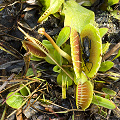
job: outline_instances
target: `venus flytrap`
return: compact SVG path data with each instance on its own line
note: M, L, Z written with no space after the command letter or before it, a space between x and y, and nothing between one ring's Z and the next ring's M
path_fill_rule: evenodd
M104 99L106 98L96 97L98 98L96 102L95 100L95 96L93 99L93 86L86 75L88 75L83 72L83 69L81 65L82 64L81 61L82 57L80 57L81 55L81 49L78 49L81 47L73 47L77 44L79 44L78 46L80 45L79 40L79 36L76 30L72 30L71 33L70 37L71 43L72 58L74 65L73 63L74 70L76 74L76 76L74 73L71 77L72 70L71 73L69 70L65 69L62 68L49 54L49 50L46 49L48 48L44 48L45 46L43 47L42 43L36 39L31 37L27 34L21 29L19 28L27 37L29 41L27 43L32 42L33 46L31 46L40 50L44 53L59 66L62 71L59 74L57 78L57 82L63 86L62 90L63 90L62 96L65 100L66 96L66 87L64 86L68 85L66 86L72 85L73 75L74 75L74 81L77 86L76 89L76 104L77 108L81 108L80 107L84 110L88 108L90 106L91 102L98 105L103 106L108 108L110 106L105 104L110 103L112 105L111 109L115 108L115 106L111 101ZM88 31L86 30L88 29L89 32L89 29L92 27L88 28L82 30ZM78 63L80 64L79 67L81 68L77 68ZM27 47L30 49L28 43ZM98 104L100 99L102 102L100 100L100 104ZM83 35L84 37L84 33L82 33ZM34 47L34 45L36 46L38 47ZM73 51L75 50L76 52ZM92 41L92 38L91 39ZM101 49L100 50L101 52Z
M44 58L47 62L46 58L48 57L50 58L52 62L50 62L57 65L54 67L54 71L58 72L57 81L59 85L62 85L62 98L65 99L66 97L66 85L67 87L73 84L73 79L76 86L76 105L78 109L82 108L82 110L86 110L90 105L91 103L108 108L109 109L115 109L116 105L110 100L104 98L100 96L94 95L93 97L93 86L89 78L93 78L96 74L98 70L105 71L104 67L108 68L105 65L109 66L110 64L107 65L108 62L102 63L102 68L99 69L101 63L102 53L102 43L101 39L108 29L106 28L101 28L99 29L94 26L94 12L91 11L79 5L74 1L69 1L65 2L63 1L65 0L51 0L50 6L49 7L43 14L39 19L38 22L42 21L50 15L56 13L64 2L64 7L63 8L62 12L65 16L65 20L64 25L67 26L63 28L59 34L58 38L55 43L53 39L45 32L45 29L41 28L37 32L47 37L49 41L43 41L43 43L42 43L38 40L30 36L23 30L19 27L17 28L26 36L27 40L28 41L22 41L23 47L31 54L39 58ZM26 85L21 85L21 88L14 93L16 94L10 93L9 93L6 99L7 104L14 108L18 108L23 105L26 101L24 102L22 95L26 95L31 94L29 89L27 87L23 87ZM86 38L87 36L90 40L90 47L87 51L91 54L87 58L91 62L86 62L84 58L83 57L84 51L82 51L87 49L82 48L84 41L85 36ZM70 45L66 44L65 45L69 47L69 49L71 45L71 56L66 52L61 49L62 48L63 48L62 44L66 42L69 37L70 35ZM66 63L66 67L69 63L74 63L72 64L74 65L70 64L70 68L65 68L61 67L63 64L64 58L63 60L62 56L67 59L64 63ZM104 52L108 48L109 44L106 44ZM120 50L118 54L113 60L118 57L120 56ZM54 55L52 57L51 53L52 49L54 51ZM58 55L59 53L59 58L60 60L55 59L58 57L57 53ZM74 28L71 24L71 20L73 24L74 22ZM17 93L20 89L21 94ZM46 42L47 43L46 45L42 44ZM105 93L109 95L111 91L109 93ZM25 62L29 64L27 61ZM36 77L36 79L40 79ZM14 105L14 101L16 101L15 103ZM110 66L113 66L113 62L112 65ZM106 69L109 70L110 68ZM111 99L111 97L108 98ZM45 47L48 46L50 47ZM92 62L92 67L91 65Z
M87 107L88 108L92 101L93 91L93 87L90 81L88 81L88 79L84 72L82 70L82 61L81 63L82 59L81 48L80 42L80 38L79 35L75 29L73 28L71 28L70 40L71 48L71 53L73 64L73 66L75 74L74 81L77 86L76 87L76 105L79 110L80 106L84 111Z
M39 58L45 58L46 56L47 55L38 48L40 47L38 47L31 42L27 41L23 40L25 41L22 41L23 46L26 50L29 49L27 50L35 56ZM43 49L46 50L47 53L49 51L45 48Z
M41 42L36 39L31 37L22 30L19 28L28 39L28 42L23 42L24 45L32 51L31 49L33 44L33 47L38 51L42 51L45 55L46 56L42 58L46 58L47 55L54 63L55 64L61 69L59 71L58 69L59 76L58 74L57 80L58 84L62 85L62 96L65 100L66 96L66 86L68 86L72 85L73 79L74 77L74 83L77 85L76 90L76 105L79 110L80 106L83 110L87 109L90 105L92 103L103 106L109 108L109 105L106 104L110 103L112 105L112 109L116 108L115 107L115 106L111 101L107 100L106 99L99 96L95 97L95 95L93 98L93 86L91 82L90 83L89 78L94 78L94 77L98 71L101 63L102 55L102 43L101 39L103 35L107 32L108 29L99 29L94 26L94 12L91 11L77 4L76 2L72 1L68 1L64 3L63 11L62 11L65 16L65 20L64 25L66 26L70 26L71 30L70 29L70 40L71 52L71 56L69 55L60 48L61 46L67 39L63 40L59 40L55 43L53 39L47 34L43 28L38 29L38 33L43 35L46 36L50 43L48 48L44 46ZM69 61L69 63L73 63L73 67L74 71L69 69L70 68L64 69L60 66L63 64L63 61L58 61L61 63L59 63L55 60L54 56L51 56L50 52L51 48L51 44L54 51L54 48L58 53ZM85 36L86 37L90 39L91 43L87 43L91 45L90 46L89 50L90 56L88 56L90 62L86 62L83 58L84 49L80 46L83 46ZM39 20L40 23L44 18L45 18L56 11L58 10L51 7L44 13ZM60 38L65 39L63 38L65 30L61 35L61 37L59 34L58 38ZM73 22L75 24L74 27L70 24ZM53 6L57 6L56 2ZM35 52L33 52L37 54L39 53ZM61 2L58 6L60 6ZM68 35L66 38L69 36L69 33ZM33 43L29 43L30 42L31 42ZM92 67L91 65L92 62Z
M75 2L73 1L68 1L64 4L63 11L62 11L65 15L65 20L64 25L66 26L70 26L71 28L70 41L71 49L71 53L73 65L74 73L75 71L74 80L75 84L77 85L76 90L76 105L79 110L80 108L80 107L84 110L88 108L90 105L92 101L93 91L93 87L90 81L88 81L88 78L83 71L83 62L85 61L82 61L82 49L80 40L82 28L83 29L87 24L92 23L93 25L94 21L94 13L91 11L81 6ZM80 38L79 36L80 33ZM72 12L71 10L72 8ZM79 35L78 33L79 31ZM74 24L71 24L72 23Z
M73 80L73 77L70 75L58 64L55 59L49 55L49 52L45 46L38 40L30 36L22 28L18 27L18 28L28 38L29 42L32 42L33 45L33 48L32 49L36 47L41 51L42 51L43 53L46 54L46 56L47 56L57 65L61 68L62 71L64 71ZM34 53L32 53L33 55ZM34 47L34 46L36 46ZM30 50L30 48L29 49ZM31 51L32 52L32 50ZM28 46L29 47L29 46ZM36 50L36 49L35 50Z

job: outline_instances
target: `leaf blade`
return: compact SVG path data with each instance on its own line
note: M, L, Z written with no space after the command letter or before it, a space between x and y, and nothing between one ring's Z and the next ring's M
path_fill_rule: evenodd
M11 107L16 109L19 108L22 105L23 101L24 101L23 98L20 93L15 93L15 94L13 94L14 92L10 92L7 96L8 99L6 100L6 102ZM12 96L9 95L13 94ZM10 97L9 96L10 96ZM9 97L9 98L8 98Z
M77 3L74 1L66 1L64 5L63 11L62 11L65 15L65 17L64 26L68 26L73 27L73 25L75 30L76 28L77 32L81 33L81 32L85 25L89 24L89 23L93 24L94 22L95 17L94 12L91 11L81 6Z
M97 105L102 106L109 109L115 109L116 107L116 105L111 101L102 97L96 95L94 96L93 97L92 103L96 104Z
M63 28L62 29L60 32L56 41L56 43L59 47L67 41L69 37L70 33L70 27L68 26L66 26Z
M100 66L99 71L104 72L108 71L109 69L113 67L114 63L111 61L106 61L101 63L101 68Z

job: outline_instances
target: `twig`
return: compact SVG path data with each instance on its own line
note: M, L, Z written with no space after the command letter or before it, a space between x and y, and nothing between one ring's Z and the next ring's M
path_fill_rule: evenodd
M5 120L6 110L7 110L7 106L6 104L2 115L1 120Z
M7 6L11 6L17 3L22 3L20 1L16 1L8 5L0 6L0 8L5 8Z
M10 37L14 38L15 41L19 40L17 41L23 41L23 40L14 36L8 34L2 31L0 31L2 33L4 34L2 35L6 35Z
M111 108L108 112L107 119L108 120L109 120L111 112Z
M97 76L108 77L113 77L120 78L119 74L118 76L114 75L112 75L104 73L105 74L101 73L97 73Z
M118 43L110 50L103 56L102 61L103 61L110 57L116 50L120 48L120 42Z
M16 75L14 73L11 75L10 76L7 80L7 82L6 80L0 88L0 91L5 88L5 87L11 79L14 79L12 78Z

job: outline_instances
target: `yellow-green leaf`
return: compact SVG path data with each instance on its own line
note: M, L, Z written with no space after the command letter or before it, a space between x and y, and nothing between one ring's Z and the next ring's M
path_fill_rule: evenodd
M6 100L6 102L11 107L16 109L19 108L22 104L24 102L24 99L20 93L15 93L15 94L13 94L14 92L12 92L7 95L7 98L6 98L7 100ZM11 95L12 93L13 95ZM11 95L11 96L10 95ZM10 97L9 96L10 96ZM9 97L9 98L8 97ZM8 98L8 99L7 99Z
M70 35L70 27L69 26L65 26L60 32L56 41L56 43L59 47L68 40L68 39Z
M64 1L65 0L51 0L50 2L50 6L43 14L38 20L39 24L41 22L49 16L49 15L57 12Z
M110 44L108 41L107 43L103 44L102 45L102 54L105 54L109 48Z
M105 72L111 68L113 67L114 63L111 61L104 61L106 62L102 62L100 67L99 70L99 71L104 72Z
M30 94L30 89L26 86L20 90L20 93L24 96L26 96ZM20 87L21 87L25 84L21 84Z
M114 96L116 95L116 92L110 89L106 88L102 88L102 91L109 95Z
M108 0L108 5L111 6L118 3L120 1L118 0Z
M93 103L97 105L102 106L109 109L115 109L116 107L116 105L111 101L105 98L98 96L94 95L96 96L93 96L92 104Z
M100 32L100 36L101 38L108 32L108 28L100 28L99 31Z
M77 3L74 1L67 1L64 3L64 7L62 12L66 15L65 16L64 26L69 26L77 30L77 32L78 32L80 33L84 27L85 26L90 23L93 24L94 22L95 17L94 12L85 8L81 6Z

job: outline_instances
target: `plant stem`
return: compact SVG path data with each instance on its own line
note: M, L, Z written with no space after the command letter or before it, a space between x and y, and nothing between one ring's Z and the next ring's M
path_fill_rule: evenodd
M70 56L65 52L59 48L52 38L46 33L44 28L40 28L38 31L38 33L43 35L50 41L53 46L57 51L60 55L67 59L71 64L72 61L71 56Z

